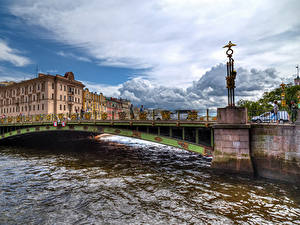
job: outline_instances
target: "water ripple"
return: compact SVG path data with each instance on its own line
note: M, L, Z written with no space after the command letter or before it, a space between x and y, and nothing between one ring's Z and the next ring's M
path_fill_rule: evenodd
M261 179L253 179L235 176L213 174L209 168L211 162L196 154L165 146L126 138L110 137L104 142L94 142L88 141L78 147L75 142L72 149L62 149L58 147L48 149L4 148L0 149L0 224L172 224L300 224L300 188L292 185L274 182ZM113 145L107 141L118 141L119 145Z

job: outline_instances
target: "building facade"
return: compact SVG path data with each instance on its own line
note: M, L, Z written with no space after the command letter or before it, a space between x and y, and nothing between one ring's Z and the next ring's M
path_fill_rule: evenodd
M68 115L81 110L82 106L82 97L84 85L80 82L75 80L73 72L67 72L64 76L58 75L48 75L40 73L37 78L16 83L10 83L9 85L5 85L0 86L0 111L2 116L34 115L41 114L57 114L62 113Z
M107 115L109 119L113 119L117 120L121 119L118 113L125 112L128 120L129 116L129 113L131 102L125 99L119 99L110 97L106 97L107 109Z
M93 118L96 119L101 119L101 115L102 113L107 111L106 106L106 100L102 93L99 94L88 91L90 90L86 88L83 91L83 99L82 108L84 112L89 112L91 113Z

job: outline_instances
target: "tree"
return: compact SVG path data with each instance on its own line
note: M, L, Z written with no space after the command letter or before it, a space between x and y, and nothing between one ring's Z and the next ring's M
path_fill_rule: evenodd
M281 102L281 95L284 91L285 94L286 106L281 106L283 105L279 104L279 109L282 110L288 111L290 114L290 105L291 101L298 102L298 96L297 96L300 91L300 85L295 85L290 84L286 85L284 90L280 87L273 90L269 92L265 92L262 97L257 101L250 101L241 99L238 103L238 105L242 107L246 107L248 110L248 115L251 116L259 115L267 111L271 111L271 110L273 106L272 105L276 99L280 104Z

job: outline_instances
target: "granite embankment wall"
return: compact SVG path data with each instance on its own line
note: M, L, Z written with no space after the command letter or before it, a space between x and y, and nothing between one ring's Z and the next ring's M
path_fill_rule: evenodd
M290 125L251 125L250 132L250 153L255 173L259 176L278 180L282 180L300 184L300 126Z

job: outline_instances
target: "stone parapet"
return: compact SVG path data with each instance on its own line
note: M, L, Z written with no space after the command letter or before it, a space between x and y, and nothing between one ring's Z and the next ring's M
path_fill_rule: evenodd
M219 124L246 124L248 121L247 110L246 108L236 107L228 107L224 108L218 108L217 111L217 120Z

